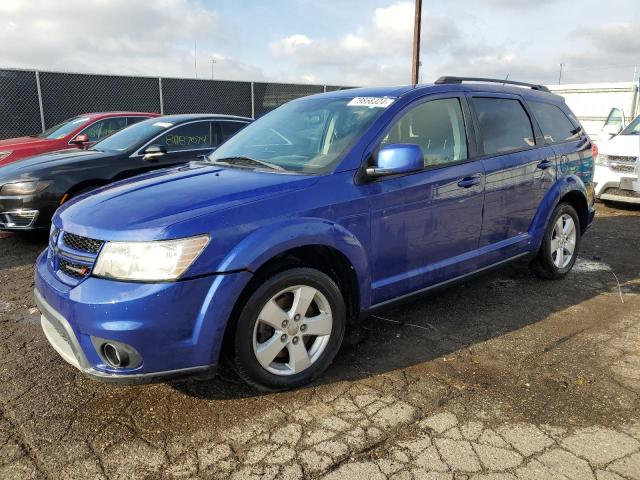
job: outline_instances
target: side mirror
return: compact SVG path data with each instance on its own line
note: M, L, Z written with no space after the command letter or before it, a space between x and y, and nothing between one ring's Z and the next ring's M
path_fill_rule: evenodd
M149 145L144 151L143 160L150 161L157 161L157 158L164 155L168 152L165 147L160 145Z
M79 134L72 139L70 143L76 145L77 147L81 147L85 146L89 143L90 143L89 137L85 134Z
M424 156L420 147L414 144L395 144L381 148L378 153L375 166L366 168L366 173L368 177L375 178L418 171L424 169Z

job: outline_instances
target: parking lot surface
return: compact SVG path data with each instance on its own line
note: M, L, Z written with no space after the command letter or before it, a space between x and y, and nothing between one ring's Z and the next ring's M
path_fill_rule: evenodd
M0 478L291 478L530 480L599 480L640 479L640 210L598 206L598 218L584 239L580 257L572 273L563 281L541 281L529 273L526 264L518 263L372 317L349 334L341 354L318 383L296 391L262 395L245 386L224 368L214 381L127 387L98 383L82 376L55 353L43 336L33 298L33 264L47 239L15 235L0 240Z

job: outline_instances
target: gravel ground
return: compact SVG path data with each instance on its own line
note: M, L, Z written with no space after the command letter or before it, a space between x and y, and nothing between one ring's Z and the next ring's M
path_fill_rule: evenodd
M84 377L60 359L44 339L32 296L32 265L47 239L12 235L0 241L0 479L17 478L275 478L458 479L480 480L544 479L601 480L640 479L640 210L598 206L598 219L585 238L577 267L565 280L552 282L534 278L523 263L516 264L371 318L349 335L341 354L318 383L293 392L265 395L250 390L224 369L213 382L125 387L98 383Z

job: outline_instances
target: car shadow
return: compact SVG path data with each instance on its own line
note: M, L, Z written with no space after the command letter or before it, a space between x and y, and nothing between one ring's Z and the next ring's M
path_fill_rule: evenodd
M519 261L450 288L422 296L411 302L369 317L347 334L342 349L330 368L311 386L346 381L353 381L431 361L545 320L551 315L581 304L603 293L640 293L640 284L631 282L640 276L636 251L628 247L640 244L640 219L638 215L616 215L608 208L608 214L599 218L583 238L579 260L573 270L565 279L553 281L539 279L529 271L527 262ZM256 396L262 393L247 386L226 367L215 380L209 382L189 381L172 384L174 388L192 397L220 400Z

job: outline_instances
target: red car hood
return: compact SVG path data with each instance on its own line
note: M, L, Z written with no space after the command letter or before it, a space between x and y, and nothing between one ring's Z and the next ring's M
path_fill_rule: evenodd
M9 150L22 147L30 147L54 142L57 140L54 140L43 138L25 136L23 137L19 137L2 140L0 140L0 150Z

